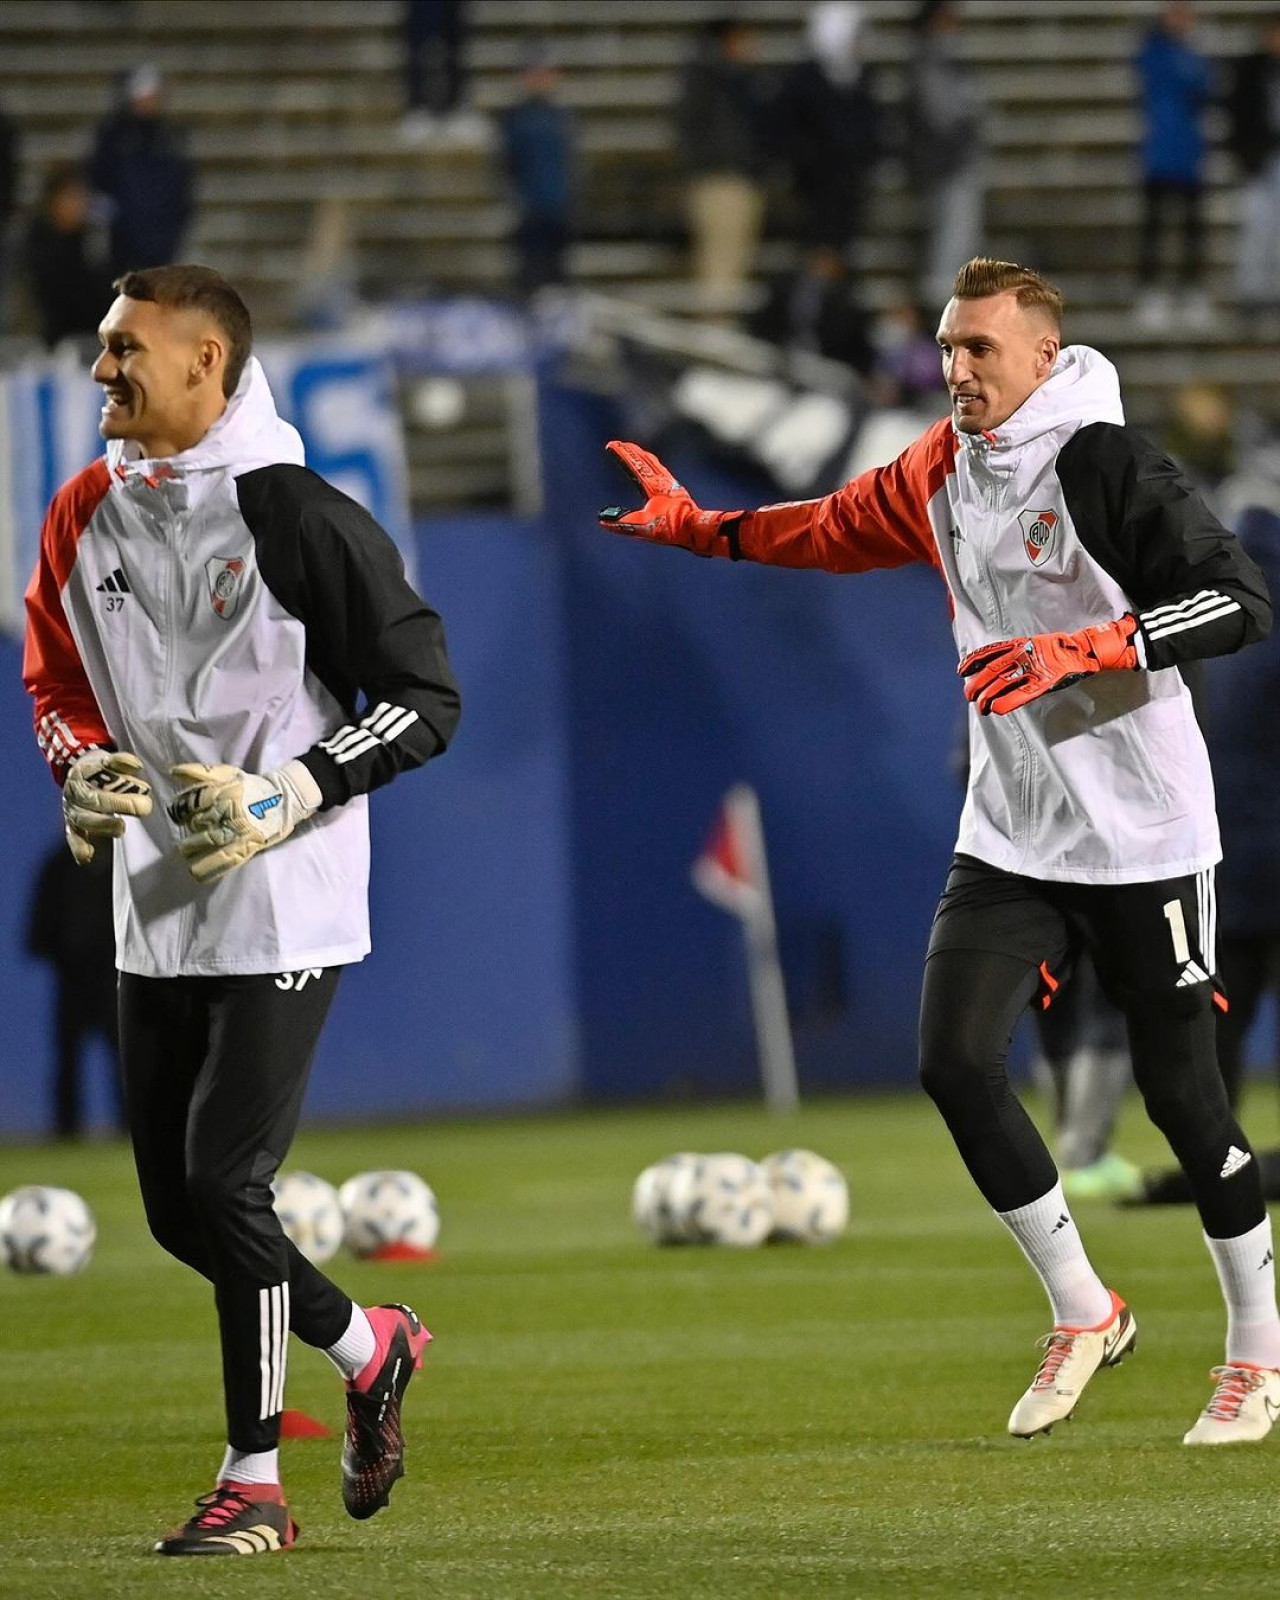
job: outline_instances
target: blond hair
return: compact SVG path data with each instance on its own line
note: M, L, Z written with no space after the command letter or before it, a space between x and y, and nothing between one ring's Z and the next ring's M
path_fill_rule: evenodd
M1036 272L1019 264L990 258L977 257L970 260L957 272L952 289L952 297L963 300L979 299L1007 292L1014 292L1019 307L1024 310L1041 310L1057 331L1061 333L1063 314L1063 297L1061 291Z

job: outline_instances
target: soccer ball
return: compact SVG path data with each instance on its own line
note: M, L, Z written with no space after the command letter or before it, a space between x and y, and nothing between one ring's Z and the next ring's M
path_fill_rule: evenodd
M58 1187L32 1185L15 1189L0 1199L0 1244L7 1265L15 1272L66 1275L79 1271L89 1261L96 1237L96 1224L87 1203L73 1191Z
M671 1244L689 1242L692 1236L688 1229L688 1211L693 1179L703 1158L691 1152L678 1152L645 1169L636 1181L632 1198L632 1218L654 1243Z
M829 1161L809 1149L781 1150L766 1156L761 1164L773 1194L775 1213L774 1238L810 1243L827 1242L839 1236L845 1230L849 1213L849 1199L846 1181L838 1169Z
M774 1224L774 1209L771 1189L760 1167L746 1156L734 1153L720 1153L702 1157L689 1185L685 1224L687 1233L698 1241L745 1249L759 1245L769 1234Z
M288 1238L313 1263L323 1263L334 1256L343 1242L345 1221L337 1190L323 1179L304 1170L280 1174L272 1185L274 1209Z
M381 1170L356 1175L341 1186L338 1196L346 1220L344 1242L356 1256L367 1256L386 1246L400 1244L425 1252L435 1244L439 1230L439 1216L435 1194L422 1178L409 1171Z

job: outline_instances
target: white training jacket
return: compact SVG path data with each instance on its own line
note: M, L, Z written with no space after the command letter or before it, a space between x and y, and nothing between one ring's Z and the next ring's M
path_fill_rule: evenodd
M24 680L34 697L37 737L59 783L71 762L91 744L130 750L141 759L155 799L150 817L130 820L116 845L115 914L118 967L141 976L223 975L289 971L358 961L369 951L367 792L443 750L460 710L440 620L409 587L395 545L362 508L304 467L301 437L278 416L261 364L251 357L226 411L197 445L166 461L142 461L122 440L60 489L46 515L37 567L28 588ZM178 831L167 815L171 765L227 762L251 772L268 772L297 757L307 765L323 794L321 810L289 837L212 885L197 886L177 850Z
M1238 649L1269 631L1271 608L1263 576L1173 463L1125 425L1116 370L1096 349L1073 345L1062 350L1048 378L1004 424L982 435L961 434L947 418L933 425L890 465L866 472L826 498L763 508L725 522L714 554L781 565L853 572L923 561L938 567L948 585L958 654L1001 639L1080 629L1134 613L1139 671L1101 671L1004 715L970 715L970 773L956 850L999 868L1041 880L1120 884L1186 876L1212 866L1221 856L1209 759L1178 664Z

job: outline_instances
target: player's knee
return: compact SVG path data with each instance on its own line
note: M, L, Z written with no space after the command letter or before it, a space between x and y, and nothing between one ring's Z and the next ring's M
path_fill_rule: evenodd
M203 1271L203 1256L190 1215L184 1207L168 1205L163 1208L147 1208L148 1225L153 1238L165 1251L184 1263Z
M1189 1072L1173 1072L1150 1079L1140 1085L1147 1114L1177 1149L1199 1137L1214 1137L1222 1120L1230 1116L1230 1109L1220 1083L1210 1087ZM1217 1088L1221 1093L1206 1093L1206 1088Z
M187 1199L204 1232L215 1237L228 1234L271 1232L277 1227L272 1206L272 1192L269 1183L246 1177L243 1173L197 1164L189 1169L187 1176Z
M234 1176L216 1168L195 1165L188 1170L186 1183L188 1201L205 1229L216 1232L220 1226L242 1209L242 1185Z
M952 1100L970 1095L974 1087L987 1073L988 1065L962 1036L924 1033L921 1038L919 1073L921 1085L934 1102L942 1106Z

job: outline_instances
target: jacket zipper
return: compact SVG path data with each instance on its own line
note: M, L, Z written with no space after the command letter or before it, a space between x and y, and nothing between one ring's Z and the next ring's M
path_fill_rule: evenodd
M165 668L161 706L164 723L163 743L168 750L170 767L181 759L173 734L172 695L178 651L179 632L177 627L176 602L181 576L178 546L178 516L165 490L158 488L150 491L158 497L163 514L162 538L168 549L168 582L165 600ZM189 898L184 900L179 910L176 959L180 961L187 950L194 907ZM168 780L168 771L163 776Z
M1005 723L1022 753L1022 770L1019 813L1024 833L1017 842L1024 858L1033 832L1031 808L1034 800L1034 755L1030 742L1018 724L1010 716ZM985 474L990 490L980 486L979 493L989 501L987 523L993 530L993 541L1000 536L996 516L1004 500L1005 482L988 469L984 451L979 461L971 463L971 473L980 484L979 474ZM980 541L982 572L998 625L999 637L1009 638L1009 626L1001 603L999 586L994 579L989 556L991 546Z

